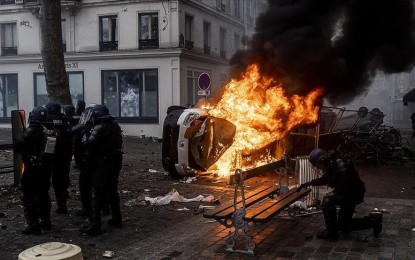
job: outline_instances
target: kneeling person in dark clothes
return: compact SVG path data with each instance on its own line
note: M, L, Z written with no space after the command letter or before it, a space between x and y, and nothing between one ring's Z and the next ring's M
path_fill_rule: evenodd
M16 142L16 151L22 154L22 160L25 166L21 181L22 199L22 203L25 217L27 221L27 227L21 231L24 234L33 234L37 235L41 234L41 229L51 229L50 215L51 205L49 194L50 182L50 172L45 161L45 148L47 140L46 128L44 125L48 120L48 112L46 108L40 107L35 107L29 115L29 127L23 132L22 141Z
M122 132L119 126L109 114L107 107L103 105L97 105L92 108L92 119L93 125L91 131L83 138L82 142L89 154L95 158L95 167L92 179L92 185L90 191L90 206L89 223L87 226L80 229L81 233L89 235L96 235L101 234L101 212L102 206L107 198L110 205L112 217L108 222L109 225L116 227L122 227L122 219L120 209L120 201L117 189L119 173L122 166Z
M382 214L377 214L371 213L369 216L361 218L353 218L356 206L364 200L365 186L358 173L350 161L343 160L330 155L327 151L317 148L312 151L309 158L309 162L315 167L324 172L321 177L300 185L298 190L311 186L318 186L327 185L334 190L324 196L322 204L322 209L327 229L316 234L319 239L338 239L338 229L344 233L348 233L352 231L373 228L374 236L377 237L380 233L382 229ZM341 207L337 214L336 206Z

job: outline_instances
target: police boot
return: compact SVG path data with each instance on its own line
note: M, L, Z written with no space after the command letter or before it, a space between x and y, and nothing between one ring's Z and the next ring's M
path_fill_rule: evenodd
M334 240L338 239L337 224L337 214L335 205L333 202L332 197L328 196L323 199L322 208L324 218L326 226L326 230L321 231L316 234L317 238L321 239L325 239Z
M35 225L37 224L31 225L30 224L27 226L22 230L21 231L22 234L29 235L41 235L41 229L39 224Z
M89 219L90 224L89 225L85 227L80 229L81 234L90 235L92 236L101 234L102 233L101 228L101 214L100 210L101 210L100 204L101 202L97 196L96 192L92 191L91 192L91 208L90 212Z
M23 208L25 217L27 221L27 226L22 230L21 231L22 234L29 235L33 234L34 235L40 235L41 233L40 225L39 224L38 217L36 213L36 209L33 208L31 204L25 204Z
M378 237L382 230L382 226L383 214L380 212L371 212L369 215L373 227L373 231L374 237Z
M51 222L50 219L41 219L40 222L40 228L43 230L51 230L52 228Z
M58 214L66 214L68 213L66 203L66 201L62 202L58 202L57 205L58 203L58 208L54 211Z

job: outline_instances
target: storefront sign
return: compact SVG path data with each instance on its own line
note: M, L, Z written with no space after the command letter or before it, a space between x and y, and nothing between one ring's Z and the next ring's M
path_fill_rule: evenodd
M65 68L78 68L78 62L65 62ZM44 67L43 63L39 63L38 65L38 69L44 69Z

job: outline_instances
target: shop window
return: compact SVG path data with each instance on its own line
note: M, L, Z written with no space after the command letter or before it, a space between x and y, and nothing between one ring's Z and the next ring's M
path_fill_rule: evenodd
M142 70L120 70L102 71L102 95L103 102L108 108L112 116L119 118L120 121L129 122L158 123L158 109L159 105L158 98L158 69L144 69Z
M17 74L0 74L0 121L5 118L10 118L12 110L18 109L18 78Z
M83 72L67 72L68 79L71 96L72 101L75 106L77 100L84 100L84 76ZM45 78L44 73L35 73L34 76L35 100L35 106L41 106L46 104L49 100L47 93L46 86L46 82Z

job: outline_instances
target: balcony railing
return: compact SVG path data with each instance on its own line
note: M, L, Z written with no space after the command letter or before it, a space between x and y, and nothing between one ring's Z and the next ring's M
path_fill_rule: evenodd
M39 0L23 0L23 3L26 4L39 4Z
M157 39L140 39L139 42L139 49L155 49L159 48L159 40Z
M187 40L185 42L185 49L192 50L194 46L193 45L193 41Z
M1 55L4 56L13 56L17 55L17 47L1 47Z
M0 0L0 4L3 5L8 5L15 4L15 0Z
M99 45L99 51L104 51L117 50L118 48L118 41L110 41L106 42L100 42Z
M204 45L204 54L210 54L210 46L208 46Z
M220 57L224 59L226 59L226 51L220 51Z

